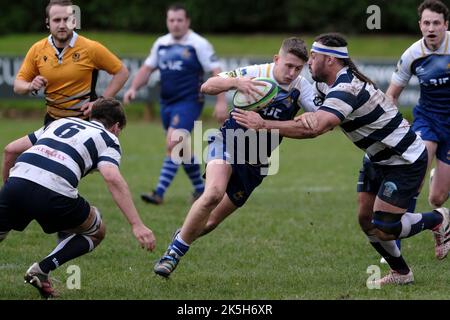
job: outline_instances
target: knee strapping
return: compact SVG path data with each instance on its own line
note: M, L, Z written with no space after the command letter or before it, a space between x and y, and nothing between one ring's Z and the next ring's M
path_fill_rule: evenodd
M94 207L93 207L96 216L92 224L86 231L81 233L81 235L89 236L93 236L97 233L100 228L102 222L102 218L100 213L98 209Z
M374 224L376 228L388 234L394 235L397 237L399 236L402 230L402 224L401 222L402 214L395 214L387 212L380 211L376 211L373 215L372 223Z

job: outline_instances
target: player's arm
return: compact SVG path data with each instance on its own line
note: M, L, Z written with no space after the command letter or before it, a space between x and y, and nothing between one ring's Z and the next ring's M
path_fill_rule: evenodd
M25 95L29 94L33 92L38 91L42 88L46 87L48 83L47 79L41 76L37 76L30 82L22 79L16 78L14 82L14 88L13 86L14 91L16 94Z
M99 170L105 181L109 190L111 193L114 200L130 224L132 228L133 233L140 244L148 250L152 251L155 247L155 238L152 231L145 226L142 221L133 202L128 186L128 185L122 176L117 166L107 164L99 166Z
M120 70L115 74L109 83L103 94L104 98L114 98L116 95L122 88L125 84L128 79L129 74L128 70L125 65L122 64L122 66Z
M227 106L227 102L225 92L223 92L216 95L216 103L214 113L215 118L216 118L219 123L223 123L228 117ZM212 70L212 72L213 76L217 76L221 71L221 69L220 68L216 68Z
M226 77L216 76L208 79L201 87L201 92L205 94L213 95L217 95L224 92L231 90L237 90L247 95L253 96L256 100L257 95L258 97L264 94L258 89L258 85L262 86L265 84L257 81L252 81L250 77Z
M19 155L31 147L32 143L28 135L23 137L12 142L7 145L4 150L4 155L3 159L2 172L3 182L5 183L9 176L10 169L14 166L15 162Z
M239 109L235 109L232 113L233 118L241 125L247 128L257 130L265 129L266 130L278 130L281 136L299 139L313 138L323 134L331 130L335 127L339 125L341 121L338 116L328 112L320 110L313 113L305 113L297 117L293 120L286 121L264 120L258 113L251 111L246 111Z
M137 91L142 87L147 84L149 79L155 68L149 66L145 64L143 64L140 68L136 74L135 78L134 78L130 87L127 91L124 96L124 103L126 104L130 103L130 101L135 99Z
M395 105L398 105L398 100L400 96L400 95L405 87L403 86L398 85L391 82L386 92L386 96L392 100Z
M14 82L13 89L16 94L24 95L32 93L34 91L38 91L42 88L47 86L48 80L39 74L39 71L37 67L35 62L36 52L36 47L32 46L28 52L17 74Z

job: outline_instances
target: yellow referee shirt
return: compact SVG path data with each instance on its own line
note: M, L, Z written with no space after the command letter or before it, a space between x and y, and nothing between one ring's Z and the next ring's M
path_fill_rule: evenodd
M30 48L16 78L24 81L31 82L36 76L40 75L44 77L49 81L44 93L46 101L47 111L50 116L56 119L64 117L76 117L85 118L80 110L81 106L96 98L95 89L97 79L98 71L103 70L111 74L115 74L121 70L122 63L117 57L101 44L81 36L74 32L73 37L69 45L60 54L54 45L51 36L36 43Z

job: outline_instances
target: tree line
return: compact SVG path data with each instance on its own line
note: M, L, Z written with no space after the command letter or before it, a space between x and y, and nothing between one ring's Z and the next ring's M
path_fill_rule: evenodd
M311 33L337 31L349 34L357 34L418 33L418 24L417 7L422 0L260 0L256 1L246 0L187 0L181 1L189 10L193 27L196 31L204 33L235 33L278 32ZM112 1L96 0L73 0L74 4L81 8L81 25L83 30L98 30L140 32L160 34L166 32L165 19L165 11L168 5L174 2L170 0L116 0ZM2 1L0 25L0 34L38 32L45 30L45 10L48 0L17 0L13 1ZM379 28L367 28L367 19L379 19ZM376 12L367 12L367 8L373 4L379 7L379 16L373 16ZM448 5L450 0L443 0Z

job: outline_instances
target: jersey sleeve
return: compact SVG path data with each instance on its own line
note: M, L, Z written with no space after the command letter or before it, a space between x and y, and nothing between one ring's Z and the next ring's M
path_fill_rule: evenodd
M218 58L215 53L212 45L205 39L202 40L204 41L199 42L196 49L197 54L199 61L201 64L205 72L210 72L215 69L219 69L221 68L221 64Z
M319 110L321 110L332 113L338 117L342 121L352 112L357 105L357 97L350 93L343 90L332 90L327 94L323 103Z
M315 105L314 101L316 96L313 87L305 78L301 77L300 82L300 95L298 99L299 104L302 106L305 111L309 112L313 112L317 110L319 108Z
M34 145L43 133L45 130L45 126L29 134L28 133L28 137L33 145Z
M408 83L412 75L410 68L413 61L413 58L411 54L411 50L407 50L402 56L398 62L395 70L391 78L391 82L396 85L403 87L407 86Z
M118 167L120 166L120 161L122 156L122 152L120 146L119 140L116 138L109 138L111 139L106 139L107 143L107 147L98 157L98 162L97 166L99 167L106 164L110 164L114 165Z
M35 77L39 75L39 71L38 69L35 61L36 57L36 45L35 45L30 48L20 68L16 78L20 80L25 80L23 81L31 82Z
M120 59L110 51L104 46L98 42L94 42L92 50L93 50L92 55L93 61L96 68L100 70L104 70L110 74L115 74L119 72L122 67L122 63Z
M156 69L158 66L158 55L159 39L153 44L150 53L146 60L144 62L145 65L153 69Z
M259 73L259 70L258 65L253 65L255 66L250 66L244 67L229 71L219 73L219 76L223 78L228 78L249 77L258 77Z

